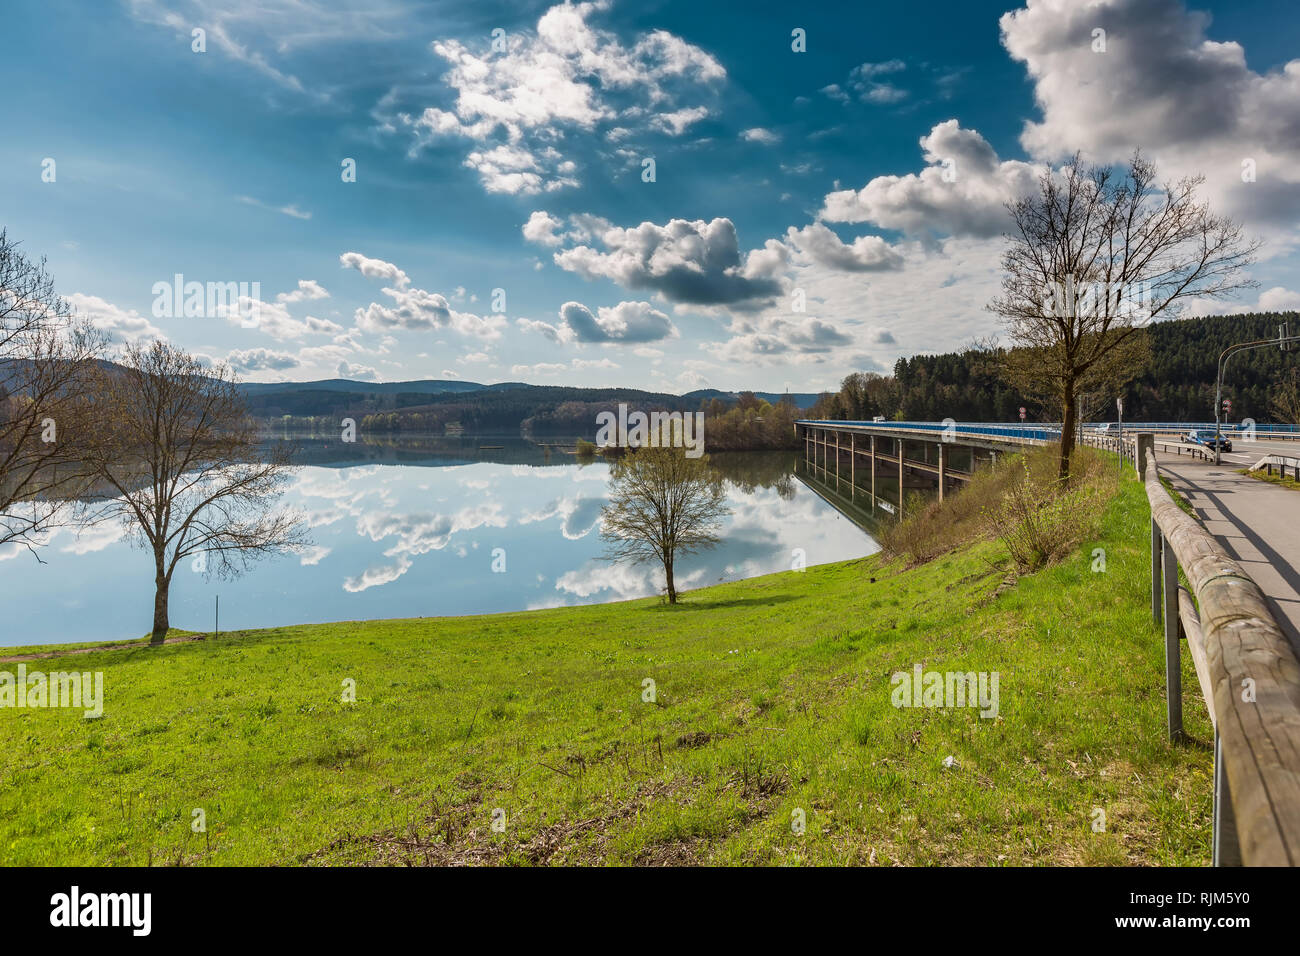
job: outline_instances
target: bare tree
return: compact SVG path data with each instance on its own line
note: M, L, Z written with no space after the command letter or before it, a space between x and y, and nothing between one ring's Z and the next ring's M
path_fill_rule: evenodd
M45 533L71 512L64 504L75 493L85 476L74 436L90 428L88 418L94 408L87 400L86 379L104 345L104 337L87 321L75 315L67 301L58 295L44 259L32 261L0 230L0 544L15 543L25 546L40 560L36 548Z
M170 343L127 346L118 366L102 369L94 385L109 425L88 442L87 455L100 486L93 520L121 520L155 558L155 598L151 643L162 643L169 628L168 599L173 573L181 560L193 556L204 571L226 577L242 572L257 558L274 553L297 550L306 543L299 516L286 510L270 511L290 475L287 445L265 447L228 366L208 367Z
M1043 172L1036 194L1007 205L1014 223L1003 259L1002 293L988 308L1003 317L1014 348L1008 353L1007 376L1022 392L1047 394L1062 407L1062 433L1058 470L1060 479L1068 478L1080 392L1131 377L1143 359L1138 330L1160 316L1172 317L1191 297L1219 297L1256 284L1242 277L1241 269L1253 262L1260 243L1247 240L1236 222L1213 213L1196 195L1205 177L1190 177L1156 188L1156 168L1136 152L1121 176L1106 167L1086 167L1077 156L1061 170Z
M601 536L609 543L607 558L630 558L634 563L658 561L665 572L668 603L677 603L674 570L676 557L711 548L719 542L720 520L729 514L722 480L710 469L707 456L689 459L679 447L643 447L614 462L610 500L601 511Z

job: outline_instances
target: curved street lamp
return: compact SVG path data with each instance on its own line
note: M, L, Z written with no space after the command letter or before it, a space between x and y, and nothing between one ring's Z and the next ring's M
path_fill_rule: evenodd
M1277 344L1282 350L1286 350L1291 342L1300 342L1300 335L1289 336L1287 323L1283 323L1279 328L1279 333L1276 338L1259 340L1231 345L1222 352L1219 358L1214 408L1215 418L1215 435L1214 464L1221 465L1221 440L1222 380L1227 360L1239 352Z

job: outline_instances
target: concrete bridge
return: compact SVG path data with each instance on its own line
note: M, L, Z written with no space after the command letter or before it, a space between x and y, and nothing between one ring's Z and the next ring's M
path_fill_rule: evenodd
M803 441L805 465L816 478L854 502L861 491L873 504L879 499L901 507L906 488L937 488L940 500L958 484L968 481L978 468L993 463L1000 453L1012 452L1026 445L1043 445L1059 440L1060 430L1049 425L1005 425L981 423L883 422L800 420L795 423L796 433Z
M968 481L978 468L996 461L998 455L1029 445L1046 445L1060 440L1060 424L1005 424L946 421L942 422L798 420L794 427L804 446L804 463L810 475L853 502L862 492L873 506L883 500L891 511L901 508L906 489L937 489L940 501L956 486ZM1152 435L1157 453L1200 458L1208 457L1203 447L1181 441L1192 430L1214 433L1214 423L1125 423L1122 430L1112 423L1084 423L1080 429L1080 443L1118 452L1128 461L1135 461L1137 435ZM1223 434L1239 444L1226 459L1250 466L1256 458L1300 445L1300 426L1223 426Z

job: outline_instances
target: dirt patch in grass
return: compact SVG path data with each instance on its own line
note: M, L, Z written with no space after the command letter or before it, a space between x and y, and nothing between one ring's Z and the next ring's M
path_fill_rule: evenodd
M698 839L652 844L643 849L637 856L636 861L637 866L658 867L695 866L708 864L708 851L713 844L712 839L700 838Z
M618 824L630 821L655 801L679 798L695 784L684 780L667 783L658 780L641 784L632 796L617 803L605 814L548 824L527 835L507 822L505 832L494 832L489 821L492 815L478 793L456 804L442 804L436 799L426 804L424 819L405 828L337 840L313 856L318 863L349 847L360 851L360 864L383 866L467 866L509 864L549 865L601 864L607 858L607 843Z
M328 863L342 861L377 866L592 865L605 864L610 858L627 860L628 850L612 851L609 843L626 835L640 817L656 805L689 803L702 784L685 776L671 781L643 781L628 797L612 802L607 812L556 821L531 830L507 818L504 832L492 830L492 797L477 789L452 802L435 797L423 806L420 821L374 834L344 837L323 848L303 862ZM740 798L742 810L722 828L730 834L770 815L773 803L791 786L787 772L755 758L726 777L721 789ZM639 866L703 865L709 863L723 833L713 832L650 841L632 852L631 862ZM689 737L711 739L713 735L700 733Z
M679 748L685 748L692 749L705 746L711 742L717 735L703 731L697 731L679 736L675 744Z

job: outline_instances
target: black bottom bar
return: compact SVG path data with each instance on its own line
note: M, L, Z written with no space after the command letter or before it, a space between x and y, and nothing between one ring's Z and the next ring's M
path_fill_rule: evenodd
M447 933L477 932L497 945L513 932L536 943L611 941L610 931L629 933L644 944L660 933L671 939L690 924L692 939L711 928L731 941L788 927L821 934L838 923L866 937L890 926L903 930L916 941L1067 940L1072 944L1100 937L1158 933L1171 938L1193 933L1226 941L1265 927L1277 933L1293 925L1293 881L1288 873L1265 870L929 869L783 870L575 870L245 869L198 868L173 870L1 869L9 884L0 896L5 942L11 946L36 935L114 938L131 944L145 939L205 944L269 942L324 943L333 951L351 941L374 943L418 933L435 944ZM75 885L82 905L91 894L149 893L149 936L135 936L132 927L53 927L50 916Z

